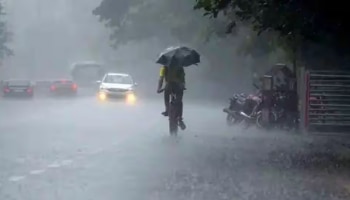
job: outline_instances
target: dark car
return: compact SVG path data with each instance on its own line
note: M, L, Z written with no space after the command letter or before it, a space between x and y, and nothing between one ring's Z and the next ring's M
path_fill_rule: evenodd
M29 98L33 97L34 93L33 86L30 80L8 80L3 82L3 96L6 97L29 97Z
M69 95L73 96L77 94L78 87L76 83L74 81L70 80L57 80L59 81L54 81L52 82L50 87L50 91L52 95Z

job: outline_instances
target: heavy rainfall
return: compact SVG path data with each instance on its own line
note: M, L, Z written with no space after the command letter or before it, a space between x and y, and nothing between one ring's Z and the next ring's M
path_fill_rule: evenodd
M333 6L314 1L156 0L0 0L0 200L113 200L288 200L335 200L350 199L350 165L349 110L350 104L349 43L345 5L335 2Z

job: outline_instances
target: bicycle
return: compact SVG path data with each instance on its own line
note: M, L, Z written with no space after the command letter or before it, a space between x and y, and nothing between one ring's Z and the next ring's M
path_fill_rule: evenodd
M169 125L169 129L170 135L176 136L178 132L178 129L180 125L180 118L179 113L180 105L175 92L171 91L170 94L170 101L168 111ZM159 93L165 92L163 91L165 90L164 88L159 91ZM185 129L185 126L184 128L181 129Z

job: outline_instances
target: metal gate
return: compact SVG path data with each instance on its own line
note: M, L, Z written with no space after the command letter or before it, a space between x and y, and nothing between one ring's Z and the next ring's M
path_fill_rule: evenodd
M350 72L344 71L306 71L304 78L305 91L304 99L305 103L304 108L304 126L308 132L348 132L350 129Z

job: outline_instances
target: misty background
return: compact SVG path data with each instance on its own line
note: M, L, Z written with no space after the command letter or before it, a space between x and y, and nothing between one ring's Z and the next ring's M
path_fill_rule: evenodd
M123 43L116 48L112 48L110 38L111 30L105 27L92 12L100 4L102 0L57 0L53 1L41 0L3 0L6 14L4 18L12 35L12 39L9 46L14 52L14 56L8 57L3 61L1 79L20 78L38 80L44 80L56 78L69 78L69 67L73 62L89 60L104 63L111 71L131 73L139 84L142 91L147 94L155 93L159 67L155 62L158 55L164 48L173 45L183 44L196 47L200 44L201 48L199 51L202 55L202 62L199 66L187 68L187 96L221 98L230 96L233 91L244 92L252 90L252 75L256 70L260 73L276 62L284 62L277 53L254 58L250 55L237 55L237 49L242 41L249 37L250 31L242 28L234 37L212 37L207 41L199 39L185 43L168 30L170 26L162 24L158 26L147 26L142 30L153 29L159 29L160 35ZM189 11L194 19L200 21L208 20L200 13L192 11L191 0L188 5ZM201 52L202 48L206 52Z

